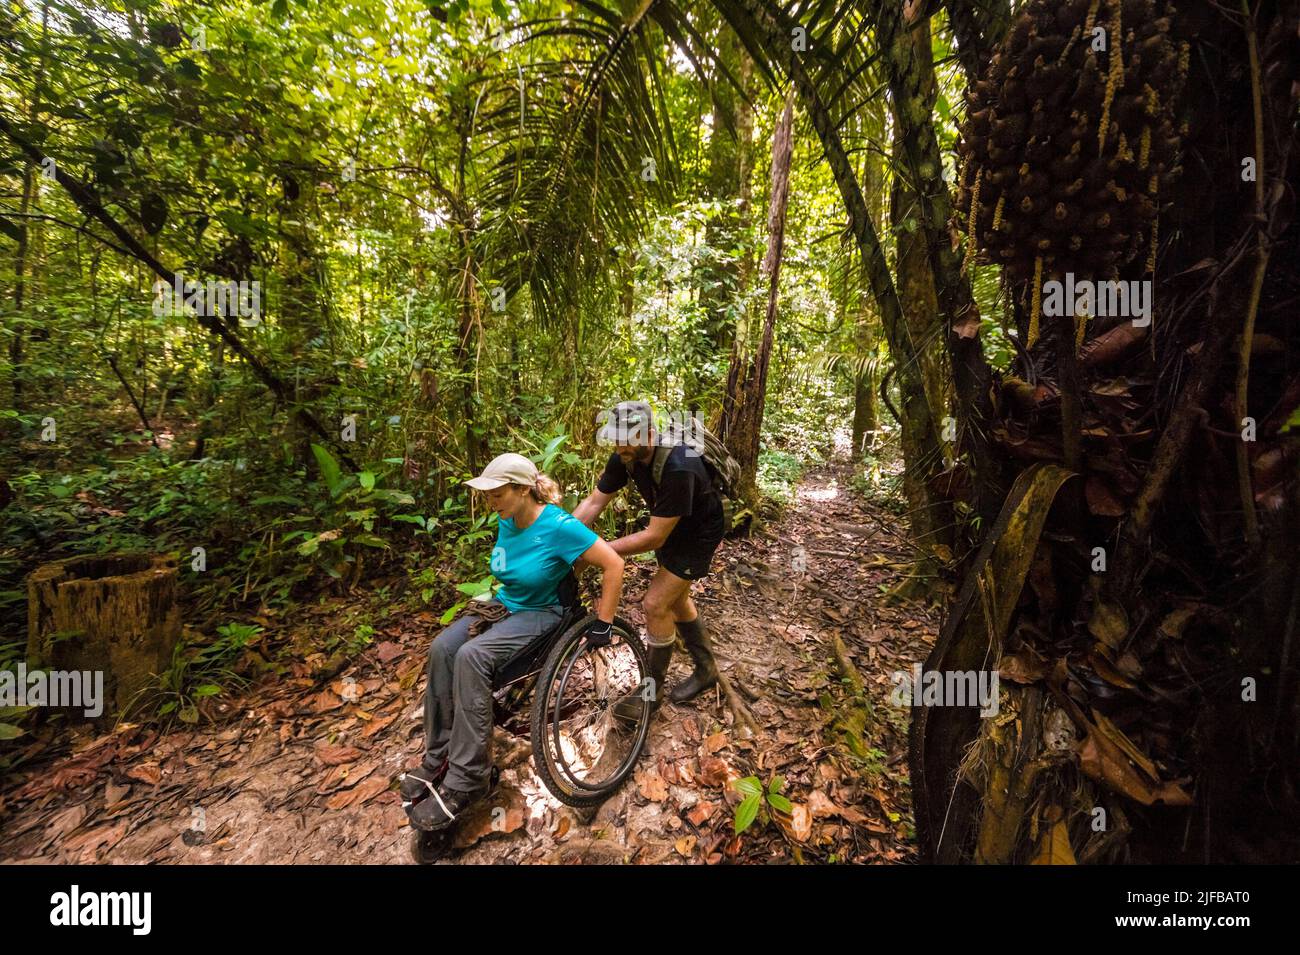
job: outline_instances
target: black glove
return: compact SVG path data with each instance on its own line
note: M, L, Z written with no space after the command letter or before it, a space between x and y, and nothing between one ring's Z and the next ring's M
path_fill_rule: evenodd
M588 646L594 648L608 646L612 639L612 623L597 620L587 628L586 634Z

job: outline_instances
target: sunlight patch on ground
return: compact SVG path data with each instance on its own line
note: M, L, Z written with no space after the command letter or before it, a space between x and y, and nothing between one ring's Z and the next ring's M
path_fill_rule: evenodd
M808 487L798 488L797 497L802 500L819 501L835 500L839 495L839 488L833 480L829 485L822 487Z

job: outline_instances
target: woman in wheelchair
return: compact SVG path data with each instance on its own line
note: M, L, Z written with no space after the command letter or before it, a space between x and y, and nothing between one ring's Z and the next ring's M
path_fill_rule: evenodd
M489 505L499 515L498 534L490 566L502 586L482 617L464 613L436 637L429 652L424 713L425 751L420 767L403 775L400 789L414 827L424 831L442 830L489 792L492 769L489 748L493 722L493 678L498 666L560 622L562 615L558 587L579 557L602 570L601 594L595 610L597 620L586 633L593 644L608 639L621 596L624 561L605 541L559 506L559 487L524 456L505 453L489 463L480 476L465 482L486 494ZM496 620L475 636L470 629L485 623L484 617Z

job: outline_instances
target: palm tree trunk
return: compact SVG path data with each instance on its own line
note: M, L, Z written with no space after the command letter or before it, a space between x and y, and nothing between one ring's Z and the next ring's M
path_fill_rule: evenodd
M958 438L974 472L973 505L987 527L1000 508L1004 492L1001 469L988 444L987 423L993 419L990 392L991 373L980 343L978 309L958 251L954 249L948 227L953 212L933 121L934 86L928 19L900 24L904 9L900 6L894 11L892 27L881 25L885 63L897 127L897 137L906 161L906 171L915 190L921 235L927 248L956 391Z

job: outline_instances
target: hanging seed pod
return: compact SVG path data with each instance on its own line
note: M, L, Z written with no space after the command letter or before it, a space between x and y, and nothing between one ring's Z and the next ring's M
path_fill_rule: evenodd
M962 184L957 193L958 220L984 260L1004 264L1006 277L1027 292L1044 270L1096 277L1113 274L1149 250L1159 204L1154 195L1175 175L1181 144L1174 108L1186 69L1187 45L1174 38L1170 4L1151 0L1029 0L1020 8L1003 44L994 52L985 75L969 90L967 115L958 145ZM1106 48L1094 51L1093 26L1105 27ZM979 176L985 195L982 199L971 186Z

